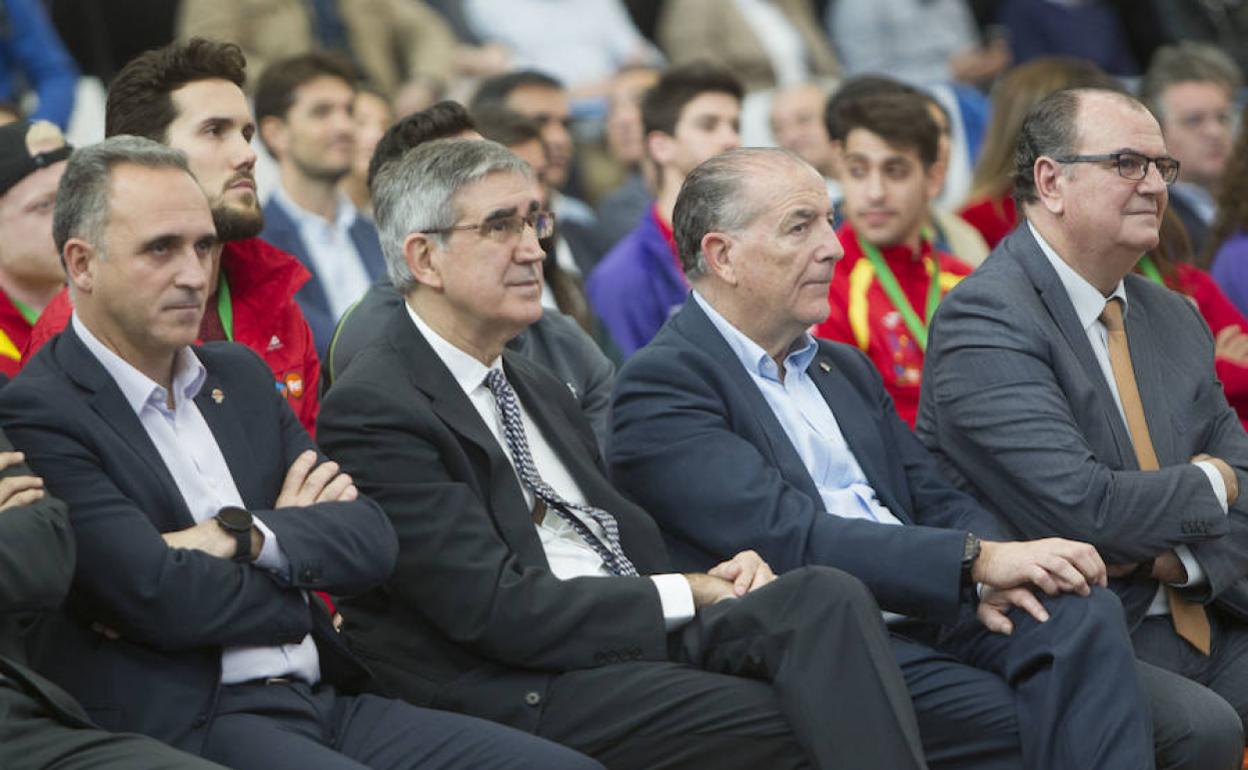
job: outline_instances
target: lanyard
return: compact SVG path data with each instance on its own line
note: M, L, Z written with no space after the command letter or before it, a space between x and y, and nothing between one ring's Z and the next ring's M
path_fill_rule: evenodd
M911 303L900 287L893 272L875 246L858 238L860 248L874 268L877 279L892 304L900 313L904 322L921 350L925 351L927 340L927 323L919 319ZM927 296L925 318L930 321L940 301L940 273L939 258L937 254L932 254L934 272L931 276Z
M218 285L218 315L227 341L234 341L232 306L229 285L225 273L221 270Z
M1138 264L1141 272L1148 278L1160 285L1165 285L1159 270L1150 255L1146 254L1140 260Z
M36 322L40 314L31 307L13 297L9 297L12 303L26 321L33 326Z

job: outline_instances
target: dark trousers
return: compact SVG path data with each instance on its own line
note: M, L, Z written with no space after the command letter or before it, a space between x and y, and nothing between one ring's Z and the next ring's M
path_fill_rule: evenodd
M565 673L554 680L545 704L538 733L592 755L614 770L663 768L774 769L809 767L843 770L904 770L924 767L916 724L905 686L890 650L888 636L873 598L859 581L839 571L814 567L795 571L748 595L702 609L691 623L670 635L671 663L627 663Z
M594 770L601 765L570 750L527 733L476 718L412 706L404 702L369 695L341 696L330 687L314 687L301 683L284 684L247 684L224 687L204 747L204 756L238 770L451 770Z
M1015 629L1009 637L987 631L969 608L960 622L944 629L921 622L903 622L894 628L893 646L914 703L930 767L984 770L1051 770L1055 768L1086 768L1132 770L1154 767L1151 720L1120 605L1113 593L1098 589L1087 598L1070 595L1041 598L1051 618L1041 624L1019 609L1009 614Z
M58 721L42 703L21 690L12 681L0 680L0 768L7 770L142 770L224 770L219 766L146 737L113 733L81 726L70 726Z
M1141 660L1172 673L1171 685L1166 691L1165 712L1174 723L1171 733L1178 735L1188 729L1199 741L1191 739L1175 747L1172 752L1190 767L1206 767L1215 770L1241 767L1244 738L1248 723L1248 626L1215 607L1209 611L1211 627L1211 655L1205 656L1176 634L1169 616L1146 617L1131 634L1136 652Z

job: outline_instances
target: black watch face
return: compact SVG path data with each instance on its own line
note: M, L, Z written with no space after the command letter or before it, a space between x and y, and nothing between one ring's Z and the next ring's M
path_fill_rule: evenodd
M217 517L226 528L235 531L247 531L251 529L253 522L251 513L245 509L237 507L227 507L222 509L218 512Z

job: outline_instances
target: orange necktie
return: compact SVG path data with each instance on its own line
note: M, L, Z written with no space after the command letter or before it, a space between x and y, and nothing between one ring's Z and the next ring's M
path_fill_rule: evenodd
M1108 330L1108 348L1111 367L1140 470L1156 470L1160 467L1151 440L1133 369L1123 318L1122 302L1117 298L1110 298L1099 318ZM1207 656L1210 652L1211 629L1203 605L1185 599L1173 587L1165 586L1173 624L1178 634Z

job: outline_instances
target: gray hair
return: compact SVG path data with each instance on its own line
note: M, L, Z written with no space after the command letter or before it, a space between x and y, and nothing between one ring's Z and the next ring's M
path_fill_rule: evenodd
M72 238L79 238L93 245L100 255L104 254L104 230L108 224L110 184L114 167L126 163L154 169L167 168L190 173L185 155L180 151L146 138L128 135L116 135L96 144L78 149L70 156L56 194L52 230L58 253L63 254L65 244Z
M490 141L447 138L424 143L408 151L401 157L384 165L373 183L374 213L391 281L401 293L407 293L416 282L407 264L404 252L404 242L409 234L453 227L458 216L454 200L463 189L494 173L510 173L533 179L532 171L526 163L501 145ZM442 235L434 235L438 243L446 243Z
M1234 60L1225 52L1213 45L1192 41L1184 41L1174 45L1163 46L1156 51L1140 86L1140 97L1160 122L1163 118L1163 97L1166 90L1175 85L1186 82L1209 82L1222 86L1232 98L1243 82L1243 76Z
M780 148L738 148L721 153L699 165L686 178L679 192L673 215L673 230L681 263L687 278L692 281L705 276L709 270L700 243L708 232L738 232L749 226L768 203L747 192L748 179L788 161L810 169L812 174L819 173L792 151Z

